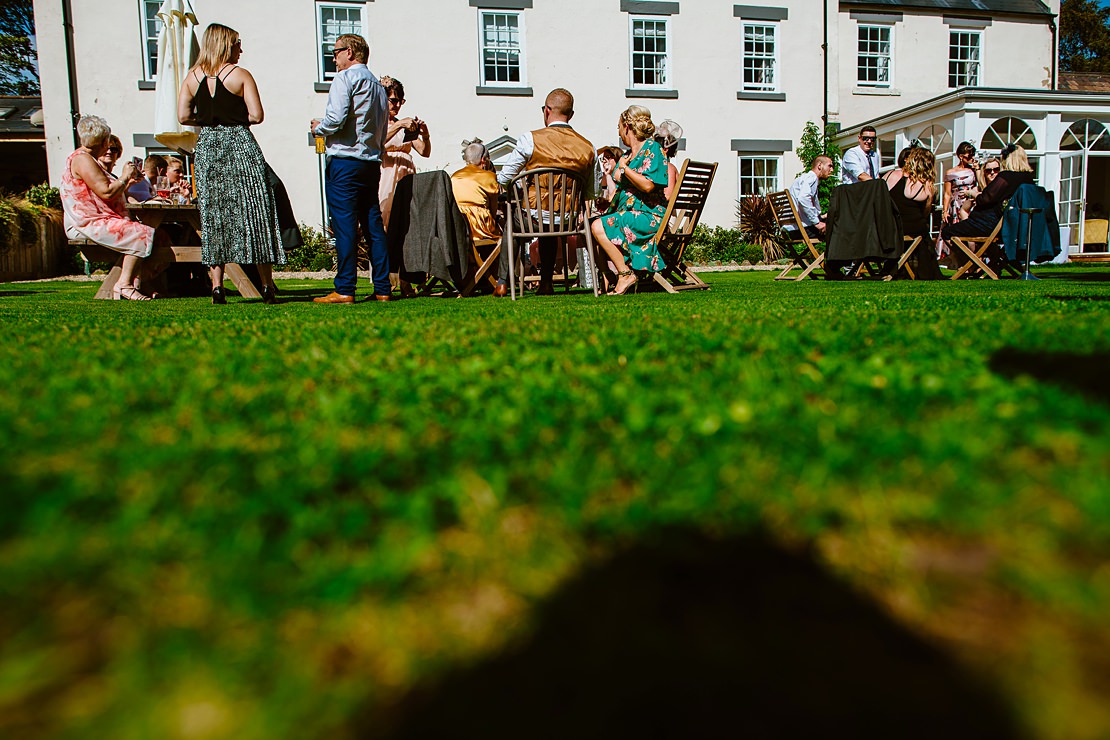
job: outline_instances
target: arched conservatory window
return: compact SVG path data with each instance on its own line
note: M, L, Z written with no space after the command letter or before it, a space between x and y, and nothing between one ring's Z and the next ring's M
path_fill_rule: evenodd
M1092 151L1110 151L1110 134L1103 123L1093 119L1083 119L1070 125L1061 139L1060 151L1077 151L1085 149Z
M994 121L983 136L980 148L989 151L998 151L1011 144L1015 144L1029 151L1038 149L1035 136L1030 127L1025 121L1011 116Z

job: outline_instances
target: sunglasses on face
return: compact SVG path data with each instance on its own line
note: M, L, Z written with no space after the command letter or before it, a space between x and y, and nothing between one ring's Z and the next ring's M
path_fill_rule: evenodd
M405 103L405 99L401 98L393 97L389 97L388 102L395 105L401 105Z
M332 52L333 58L336 58L340 52L346 51L350 47L335 47Z
M110 147L106 150L108 154L112 154L119 155L123 153L121 148Z
M874 142L877 138L873 136L863 136L859 138L862 140L860 141L870 142Z
M1001 169L998 167L988 167L984 168L984 173L989 174L998 173Z

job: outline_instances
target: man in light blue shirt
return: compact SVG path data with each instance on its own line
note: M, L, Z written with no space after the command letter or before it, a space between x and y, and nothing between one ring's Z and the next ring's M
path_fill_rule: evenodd
M367 239L376 301L387 301L391 298L387 243L378 196L382 154L388 122L387 94L383 86L368 68L369 46L360 35L346 34L336 39L332 52L338 72L332 82L324 119L313 119L309 128L315 136L326 137L326 180L325 189L337 253L337 272L334 291L327 296L313 299L317 303L354 304L357 279L356 261L359 226Z
M834 171L833 159L825 155L819 155L815 159L811 170L798 177L788 189L798 210L802 224L810 238L823 239L826 231L826 224L822 216L818 194L819 181L830 177Z
M861 131L858 137L859 145L846 151L842 159L841 172L841 180L843 184L851 184L877 178L881 165L880 155L877 149L877 132L872 126L865 126Z

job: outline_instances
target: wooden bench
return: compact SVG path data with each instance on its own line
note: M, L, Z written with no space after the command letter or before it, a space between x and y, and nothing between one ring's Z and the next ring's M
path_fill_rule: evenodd
M70 240L70 244L79 249L88 269L88 264L92 262L110 262L113 266L96 294L95 299L112 300L113 288L118 281L121 270L122 254L89 240ZM186 263L197 264L201 263L201 246L167 246L156 248L148 259L157 259L166 263ZM243 298L261 298L259 291L239 265L230 263L225 266L225 277L230 278Z

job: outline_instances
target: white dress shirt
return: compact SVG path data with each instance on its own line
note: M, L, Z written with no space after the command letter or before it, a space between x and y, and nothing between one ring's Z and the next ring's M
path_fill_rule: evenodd
M859 182L859 174L867 174L873 178L878 179L881 166L881 160L877 150L873 150L869 155L864 153L863 149L858 145L845 152L841 165L841 180L843 184L854 184ZM869 168L869 160L873 168Z
M820 203L818 197L819 178L815 172L811 170L795 179L788 189L798 209L803 226L814 226L820 221Z

